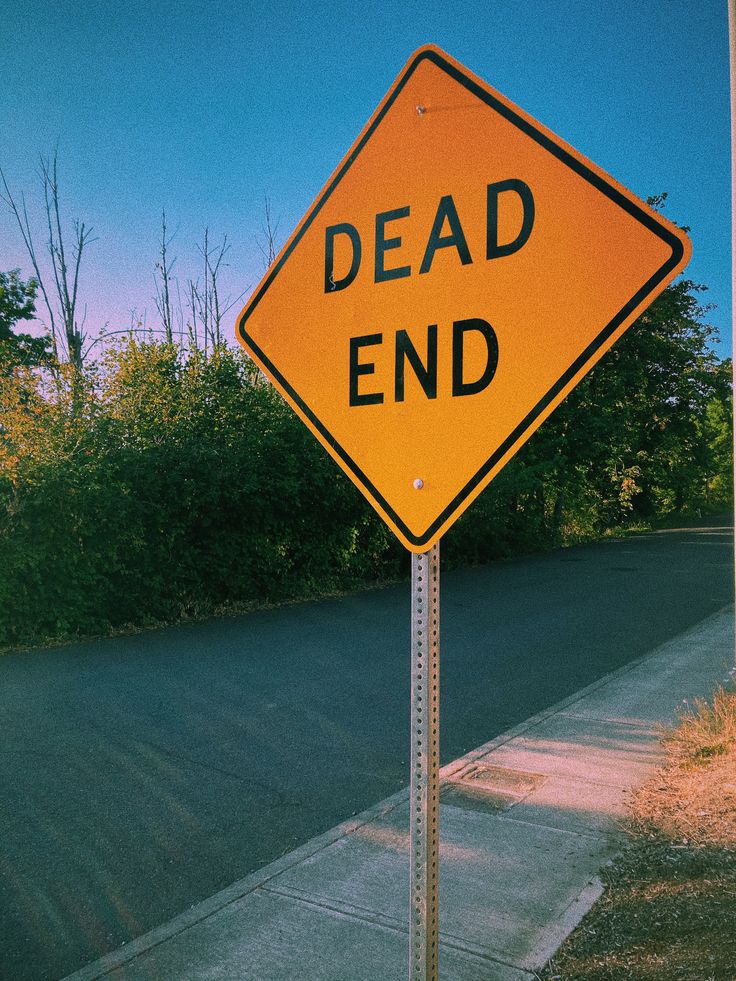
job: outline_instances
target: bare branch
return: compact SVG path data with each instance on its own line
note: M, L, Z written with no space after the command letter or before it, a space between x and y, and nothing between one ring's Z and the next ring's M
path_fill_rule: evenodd
M84 248L88 242L97 240L91 238L92 229L86 230L84 224L74 221L75 233L75 240L74 258L75 262L71 306L72 311L76 309L80 265ZM85 307L85 314L82 321L82 328L86 319L86 305Z
M44 195L45 211L49 236L47 246L51 260L52 270L55 282L57 296L60 302L63 322L66 336L68 341L68 327L65 314L65 299L63 287L60 278L61 271L59 267L60 261L59 248L55 239L52 218L53 203L50 199L50 181L47 162L41 157L41 169L40 173ZM63 258L61 264L63 265Z
M233 299L228 298L225 305L222 309L222 317L226 316L229 311L251 290L251 286L247 285L244 290Z
M197 284L191 280L187 280L187 287L188 294L187 301L192 317L191 329L190 334L193 335L195 348L199 343L197 321L198 311L200 302ZM205 336L205 352L206 350L206 334Z
M10 190L4 172L0 168L0 173L5 193L0 198L11 211L15 218L34 271L35 277L47 308L54 356L58 358L57 332L54 313L39 266L26 206L25 196L21 194L21 204L19 208Z
M88 346L85 351L85 357L98 344L103 343L112 337L117 336L122 334L126 334L132 337L136 331L131 322L131 327L112 331L106 331L93 340ZM141 327L150 334L165 334L165 329L146 328L144 322L138 321L138 327ZM133 318L137 312L132 310L131 317Z
M160 252L160 261L155 264L154 278L156 290L155 302L169 343L173 343L173 321L170 292L171 272L176 261L176 257L170 263L168 257L168 248L177 233L178 229L167 239L166 216L163 210L162 215L162 228ZM161 279L160 286L157 274L159 272Z
M264 194L264 217L261 226L262 239L255 235L255 240L263 259L264 272L268 270L273 263L277 252L276 241L276 237L280 220L276 220L274 225L271 210L271 203L268 196Z
M183 338L184 334L184 313L179 281L177 277L174 280L176 288L177 302L177 318L180 336Z
M225 234L220 244L210 246L209 229L205 228L203 245L197 247L204 263L204 286L198 295L200 320L202 320L206 339L210 338L214 345L223 343L222 322L225 315L246 291L241 292L233 301L229 297L223 302L220 296L220 274L227 265L224 260L231 247Z
M53 305L39 266L24 197L22 200L22 212L14 200L3 175L3 182L7 198L4 199L14 213L37 277L40 289L49 313L54 352L57 353L57 312L62 327L67 356L76 369L81 369L83 363L84 327L86 320L86 309L80 325L76 319L80 268L85 247L92 239L92 230L85 227L84 223L75 221L71 255L73 265L71 272L68 263L61 217L58 177L58 162L56 152L51 163L47 158L41 157L39 175L43 197L48 238L47 245L54 285L55 301Z

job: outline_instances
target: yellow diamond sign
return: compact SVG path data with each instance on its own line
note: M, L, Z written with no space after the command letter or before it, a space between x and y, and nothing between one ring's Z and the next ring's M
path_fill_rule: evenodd
M435 46L416 51L285 246L240 315L237 327L238 339L319 440L411 551L426 551L494 477L566 395L686 264L691 250L688 237L575 150Z

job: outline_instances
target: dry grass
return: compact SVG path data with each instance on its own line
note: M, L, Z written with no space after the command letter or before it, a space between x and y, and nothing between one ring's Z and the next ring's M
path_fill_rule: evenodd
M664 744L671 757L685 766L694 766L718 756L727 754L736 744L736 694L721 687L715 694L710 703L702 699L695 699L692 709L686 709L681 715L678 727L664 738Z
M666 764L634 797L626 826L630 842L619 859L603 875L607 890L541 975L549 981L736 981L736 693L720 690L709 703L699 700L683 712L678 728L664 737Z

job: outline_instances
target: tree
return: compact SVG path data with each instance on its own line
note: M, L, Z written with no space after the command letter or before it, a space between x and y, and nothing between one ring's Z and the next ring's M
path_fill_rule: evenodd
M4 364L34 366L43 363L48 357L49 340L45 337L34 337L27 333L15 333L14 328L17 323L34 318L37 283L32 278L25 282L20 277L19 269L8 272L0 272L0 359Z
M276 239L279 223L278 219L274 222L271 212L271 204L267 194L264 198L264 213L261 228L261 235L254 238L262 256L264 272L268 271L273 263L277 253L277 248Z
M202 280L194 281L190 279L187 284L188 300L192 320L191 327L191 336L196 346L198 339L197 322L201 323L203 330L203 348L206 355L208 348L214 349L226 343L222 328L223 319L247 291L247 287L233 299L228 297L223 301L220 295L220 276L223 269L227 264L223 261L230 248L225 234L220 245L211 245L209 235L209 229L205 226L202 245L196 246L203 262L203 273Z
M15 198L1 169L0 176L4 190L0 197L14 215L34 271L34 278L43 299L48 316L53 354L58 358L60 346L64 348L69 361L77 371L81 371L84 355L84 323L86 311L80 319L78 315L79 275L84 249L91 241L92 229L74 219L71 245L63 229L60 203L57 158L55 153L52 160L42 157L40 161L39 176L43 198L47 238L46 247L50 261L51 283L42 274L39 256L24 197Z
M167 344L173 344L173 320L171 290L172 271L177 259L170 260L168 253L168 248L175 237L176 232L167 238L166 216L164 211L162 215L162 229L160 253L160 260L155 265L154 281L156 290L155 303L160 316Z
M705 288L683 278L668 287L570 395L536 435L523 459L546 461L543 478L548 511L559 519L581 497L595 501L596 524L604 526L625 519L627 515L645 519L657 514L699 509L705 502L705 473L718 469L710 447L718 405L726 413L730 392L724 367L710 346L716 331L703 320L707 312L698 299Z

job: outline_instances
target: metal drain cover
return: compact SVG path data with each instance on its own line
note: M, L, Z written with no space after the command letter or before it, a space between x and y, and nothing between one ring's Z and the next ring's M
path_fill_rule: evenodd
M543 784L546 779L544 775L494 766L479 764L472 764L453 778L454 781L460 780L502 795L518 798L524 797Z
M481 764L470 764L443 784L440 797L442 803L470 810L476 810L488 813L497 813L507 810L522 800L547 780L544 775Z

